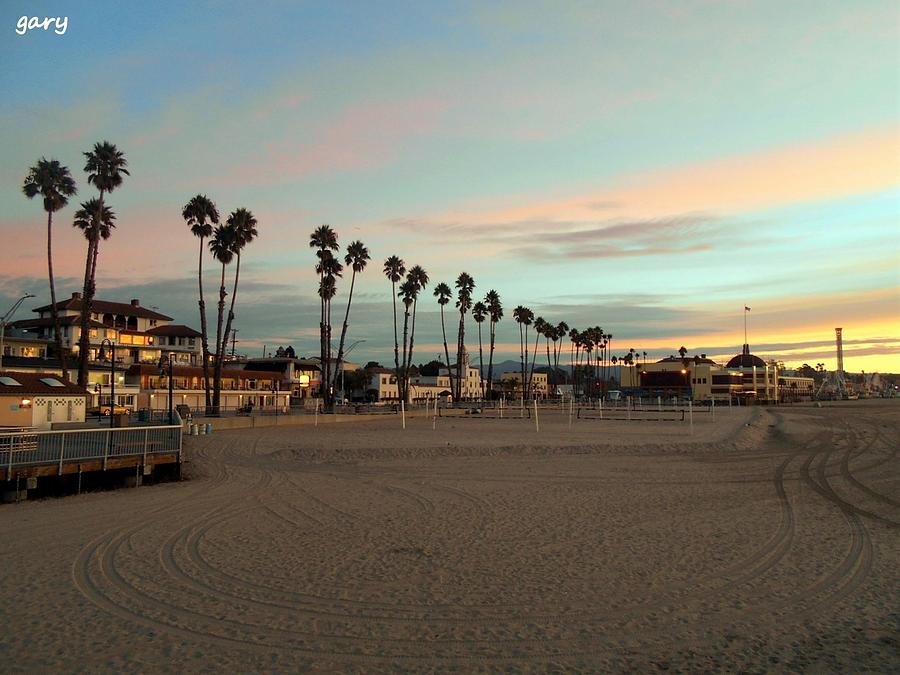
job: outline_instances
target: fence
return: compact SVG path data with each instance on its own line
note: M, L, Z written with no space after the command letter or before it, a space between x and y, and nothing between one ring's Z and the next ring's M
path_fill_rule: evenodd
M182 430L179 419L178 424L171 426L137 427L105 429L86 429L53 431L0 432L0 455L7 477L11 477L13 469L21 467L58 464L60 473L64 464L69 463L102 459L104 471L109 460L114 458L140 456L173 453L180 454L182 447Z

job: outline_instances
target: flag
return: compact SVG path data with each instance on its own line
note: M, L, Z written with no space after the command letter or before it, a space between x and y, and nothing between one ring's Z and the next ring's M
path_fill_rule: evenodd
M744 310L749 312L750 310L751 312L751 308L747 306L746 307L745 305Z

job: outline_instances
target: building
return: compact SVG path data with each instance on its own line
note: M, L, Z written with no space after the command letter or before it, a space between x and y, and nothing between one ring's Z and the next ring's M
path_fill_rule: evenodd
M87 405L87 395L83 389L60 377L14 371L0 371L0 427L49 429L55 427L84 422Z
M521 398L523 395L522 372L508 372L502 374L499 382L501 391L507 396L511 398ZM549 390L548 381L548 373L535 372L532 374L526 372L526 380L530 375L531 383L530 391L524 398L532 398L532 396L542 399L547 398Z
M225 363L225 371L232 369L240 369L259 372L267 372L277 376L279 380L278 388L282 391L289 392L291 405L302 405L304 400L317 395L321 384L321 372L318 360L275 356L277 357L250 358L245 360L233 361Z
M463 361L462 365L463 379L459 388L460 394L459 400L481 400L486 392L482 392L482 377L479 369L471 365L469 359L469 355L467 351L463 351ZM454 388L457 386L456 378L457 374L457 364L451 364L448 374L448 368L444 367L439 370L440 375L448 377L448 384L452 380Z
M382 367L367 369L368 378L367 393L376 402L390 402L399 403L399 387L396 375L393 371Z
M163 354L174 354L175 361L188 365L196 365L202 362L201 334L187 326L171 324L172 318L152 309L141 306L139 299L132 299L128 304L95 299L92 304L92 311L89 323L91 360L96 362L103 339L108 339L116 345L116 362L128 365L135 363L157 363ZM56 307L60 317L63 346L77 355L81 335L80 316L82 305L81 294L76 292L69 299L57 302ZM55 337L50 304L33 310L40 317L16 321L9 325L16 336L37 338L51 344Z
M689 397L696 401L717 401L742 400L746 402L788 402L812 399L814 392L813 379L785 374L784 367L773 361L766 362L749 352L749 346L745 344L742 353L732 358L723 366L703 355L690 357L670 356L655 363L623 367L621 371L621 384L623 391L638 396Z
M235 368L225 368L222 375L220 408L225 411L257 409L284 412L289 412L291 391L280 389L281 378L279 373ZM138 408L148 408L155 411L166 411L169 406L169 381L168 368L161 369L156 365L132 364L125 373L125 384L138 392L136 404ZM205 392L202 366L177 366L173 367L172 388L172 406L186 405L193 411L205 409Z
M409 396L410 402L415 403L429 402L437 399L445 402L453 398L450 388L450 379L448 375L425 376L420 375L415 377L410 378Z

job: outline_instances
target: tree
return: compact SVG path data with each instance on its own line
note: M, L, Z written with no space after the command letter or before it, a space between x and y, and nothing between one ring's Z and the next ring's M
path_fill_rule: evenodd
M208 244L210 251L215 259L222 265L221 277L217 310L217 326L216 335L213 392L213 400L212 404L214 414L219 414L220 394L221 361L220 356L224 349L223 345L227 340L227 335L223 333L223 324L226 292L225 279L227 265L231 263L234 257L233 240L235 235L233 227L227 224L217 226Z
M216 363L217 367L215 376L216 392L220 392L221 386L221 378L226 346L228 337L231 333L234 317L234 311L239 281L241 255L244 248L258 236L256 219L250 211L244 208L239 208L230 214L227 220L227 226L232 230L231 248L236 260L234 281L229 310L222 342L219 346ZM218 399L213 403L218 406ZM219 395L214 395L215 400Z
M309 247L316 249L317 262L316 271L319 276L320 318L320 354L322 379L321 390L327 408L331 393L330 372L330 325L329 304L336 291L336 276L340 276L339 263L334 259L333 252L339 250L336 233L329 225L325 224L316 228L310 235Z
M445 364L438 360L432 360L425 364L420 364L417 369L422 376L439 376L442 369L444 368Z
M93 198L82 204L82 208L75 212L73 226L81 230L88 242L88 249L91 257L90 266L90 276L95 277L99 250L99 240L108 240L115 225L116 216L108 206L103 206L99 213L99 222L97 218L98 212L97 198Z
M564 321L560 321L555 328L551 337L554 343L553 347L554 363L554 380L558 380L559 373L559 359L562 346L560 340L566 336L569 329L568 324ZM559 385L558 381L554 383Z
M532 323L534 316L533 312L529 308L519 305L514 309L513 314L514 320L519 324L520 336L520 358L521 374L522 396L524 400L526 389L526 372L528 361L528 344L527 327Z
M123 183L123 175L130 175L126 168L127 164L124 154L108 141L103 141L95 144L91 151L83 153L86 159L84 171L88 173L88 183L94 185L99 191L99 198L96 202L96 218L98 222L91 231L91 237L99 237L102 227L99 223L103 215L105 193L113 191ZM89 324L95 290L95 280L98 239L89 240L86 263L80 322L79 355L79 365L78 384L83 387L87 387L87 371L90 347Z
M482 330L482 324L488 315L488 308L483 302L479 301L472 306L472 316L478 326L479 348L479 375L481 380L482 400L485 398L485 388L483 376L483 353Z
M357 240L348 245L344 261L347 266L351 267L352 271L351 282L344 321L342 328L334 377L337 378L338 371L342 368L345 341L348 325L350 309L354 288L356 275L364 270L370 258L369 251L361 241Z
M490 329L489 327L490 338L488 376L488 383L489 391L493 391L493 356L495 347L496 329L496 325L503 317L503 310L501 300L499 295L496 290L490 289L485 297L485 301L490 317Z
M457 291L457 299L456 306L459 310L460 316L458 332L457 357L456 368L457 374L456 391L454 400L460 400L462 392L462 382L464 377L463 370L463 354L465 351L465 316L471 307L472 303L472 292L475 286L475 282L471 276L463 271L456 280L455 284Z
M537 317L534 323L535 333L535 342L529 374L528 381L528 391L533 393L533 376L540 337L544 336L545 332L551 326L541 317Z
M296 354L294 348L290 344L284 351L284 357L294 359L296 358Z
M445 282L440 282L434 288L433 295L438 298L438 303L440 307L441 323L446 362L450 385L450 391L454 392L453 381L453 377L450 366L448 345L447 341L444 314L444 308L452 297L452 292L449 286Z
M62 371L68 378L67 355L63 347L61 328L56 300L52 250L52 214L68 205L68 198L74 196L77 191L76 184L67 167L63 166L56 160L48 160L42 157L29 171L24 180L23 191L27 198L32 199L39 194L43 199L43 207L47 214L47 250L48 272L51 301L51 314L54 331L54 337Z
M411 283L412 299L412 321L411 330L409 335L408 354L406 352L406 345L404 345L405 352L404 368L404 401L408 391L409 373L412 362L416 321L417 300L419 292L424 289L429 281L427 273L421 266L415 265L409 271L407 275L407 281Z
M383 268L383 272L387 278L392 282L393 323L395 344L394 343L395 371L399 377L400 370L399 357L399 345L397 319L397 306L396 304L398 295L396 286L404 277L406 270L404 261L394 254L385 260Z
M206 405L208 409L212 403L211 399L209 373L209 357L208 330L203 289L202 266L204 251L204 240L213 235L213 225L219 224L219 213L214 202L204 195L198 194L185 205L182 211L182 216L194 236L199 238L198 278L199 294L199 306L201 330L202 363Z

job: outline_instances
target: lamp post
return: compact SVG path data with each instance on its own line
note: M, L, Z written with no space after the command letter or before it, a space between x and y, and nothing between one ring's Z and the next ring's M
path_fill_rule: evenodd
M339 362L338 366L341 370L341 389L342 399L347 397L345 395L344 378L344 373L343 362ZM349 355L355 347L362 343L366 342L366 339L361 339L351 343L351 344L344 353L345 357Z
M274 400L275 410L275 417L278 418L279 409L279 405L278 396L279 388L277 379L273 381L272 390Z
M175 352L169 352L167 356L163 354L160 358L158 365L160 371L160 375L165 374L165 369L168 365L168 413L169 425L174 424L173 405L173 387L174 383L173 378L174 360Z
M28 293L18 299L2 318L0 318L0 370L2 370L4 350L5 334L6 325L9 319L11 319L16 310L17 310L24 300L35 297L35 295Z
M102 418L102 386L99 382L95 384L94 394L96 394L97 398L98 424Z
M112 428L114 424L116 402L115 395L115 359L115 343L108 338L104 338L100 344L100 351L98 355L98 361L106 361L106 347L108 344L111 354L110 364L111 362L111 371L110 384L111 388L110 419L110 427Z

